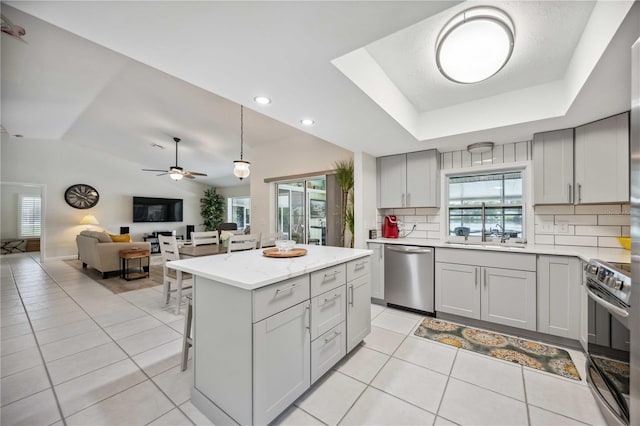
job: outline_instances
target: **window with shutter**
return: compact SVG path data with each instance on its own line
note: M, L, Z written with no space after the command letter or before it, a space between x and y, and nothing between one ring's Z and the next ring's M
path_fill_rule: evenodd
M20 195L19 200L19 218L18 229L19 237L23 238L28 237L40 237L41 231L41 200L40 196L26 195Z

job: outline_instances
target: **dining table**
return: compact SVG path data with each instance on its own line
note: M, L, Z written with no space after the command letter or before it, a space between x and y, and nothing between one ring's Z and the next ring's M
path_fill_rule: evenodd
M194 246L190 244L179 244L179 248L178 250L181 257L196 257L214 255L222 254L227 253L228 249L222 244L210 244Z

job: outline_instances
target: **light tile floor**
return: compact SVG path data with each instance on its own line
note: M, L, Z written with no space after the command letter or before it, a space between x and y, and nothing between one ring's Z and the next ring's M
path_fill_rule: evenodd
M189 402L192 367L183 372L179 368L184 318L162 304L161 286L115 295L61 260L41 264L27 254L2 256L0 263L1 362L0 366L1 424L52 425L206 425L212 423ZM275 423L286 425L374 425L564 425L605 424L584 381L577 382L430 341L412 335L422 316L372 304L372 332L363 343L292 405ZM584 378L584 353L569 351Z

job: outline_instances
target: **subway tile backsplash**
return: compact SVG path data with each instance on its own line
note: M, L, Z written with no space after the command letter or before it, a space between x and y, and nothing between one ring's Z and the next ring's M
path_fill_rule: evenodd
M616 237L621 237L629 236L630 228L630 210L628 204L611 204L609 205L547 205L534 207L535 215L535 235L534 240L536 244L576 245L583 246L592 246L616 248L622 248Z
M377 219L379 236L382 236L381 230L385 215L395 215L400 224L400 231L401 235L409 233L405 238L412 239L427 239L440 240L440 208L397 208L395 209L379 209ZM414 232L410 232L414 225L416 226Z

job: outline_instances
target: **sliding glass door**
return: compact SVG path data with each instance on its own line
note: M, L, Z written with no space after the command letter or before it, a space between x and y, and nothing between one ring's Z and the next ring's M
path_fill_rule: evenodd
M292 239L301 244L311 244L326 245L326 228L327 224L326 205L326 178L323 176L293 181L276 183L277 208L276 229L284 234L284 239Z

